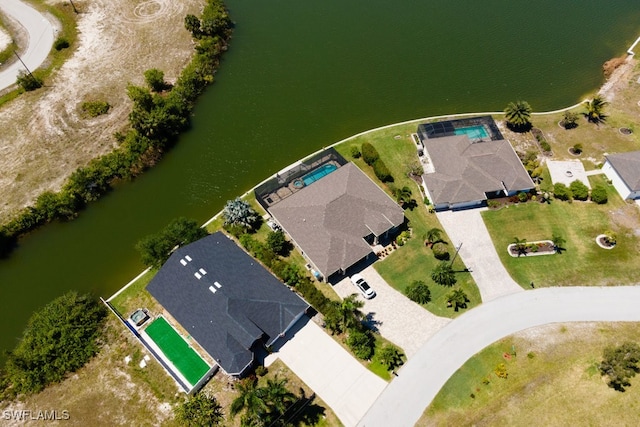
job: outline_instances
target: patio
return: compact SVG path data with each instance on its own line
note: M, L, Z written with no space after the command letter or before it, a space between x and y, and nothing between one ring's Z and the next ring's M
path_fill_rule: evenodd
M562 183L568 186L575 180L579 180L589 188L591 189L587 174L581 161L580 160L560 161L554 161L548 160L547 164L551 177L551 179L554 184L558 183Z

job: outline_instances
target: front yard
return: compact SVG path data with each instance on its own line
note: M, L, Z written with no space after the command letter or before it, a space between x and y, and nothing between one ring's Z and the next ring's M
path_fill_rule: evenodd
M635 284L639 282L640 268L637 256L640 249L640 213L635 205L622 201L611 185L607 185L609 202L603 205L587 202L575 201L571 203L555 200L548 204L530 202L483 213L483 218L502 262L514 280L528 289L532 280L536 287L586 285L616 285ZM561 235L566 241L561 254L531 257L510 257L506 249L515 237L529 241L551 239L553 234ZM611 250L602 249L596 244L595 237L611 229L617 234L617 246ZM604 183L603 176L591 177L591 184Z

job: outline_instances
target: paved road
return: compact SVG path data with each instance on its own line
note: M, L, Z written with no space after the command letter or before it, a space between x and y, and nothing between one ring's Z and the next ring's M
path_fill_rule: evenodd
M548 288L516 293L495 299L469 311L448 324L431 338L399 371L399 376L390 383L358 425L364 427L413 426L451 375L468 359L483 348L504 337L525 329L550 323L578 321L640 321L640 311L637 306L640 301L640 286L627 287L590 287Z
M471 209L460 211L446 211L437 213L438 218L455 247L462 243L459 255L469 269L480 291L482 301L486 302L501 296L524 291L521 287L512 279L499 258L488 231L481 216L482 209Z
M287 332L287 341L265 360L265 365L269 366L276 357L280 359L325 402L329 405L344 425L348 427L354 426L364 415L385 387L387 383L367 369L313 321L303 318L292 330Z
M369 266L360 273L376 292L377 296L369 301L359 297L366 303L361 311L372 316L381 335L402 348L408 358L413 357L426 341L445 325L451 321L451 319L436 316L409 299L386 283L373 267ZM353 293L358 293L357 288L350 282L349 278L345 278L333 287L337 294L343 298Z
M51 23L40 13L28 5L17 0L0 0L0 10L18 22L26 31L29 37L27 50L21 55L23 61L31 71L37 69L44 61L47 57L52 47L54 40L54 29ZM16 83L16 79L19 71L24 71L24 67L18 60L0 73L0 91Z

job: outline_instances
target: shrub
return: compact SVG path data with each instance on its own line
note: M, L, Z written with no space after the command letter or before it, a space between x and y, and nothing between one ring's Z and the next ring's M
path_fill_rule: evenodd
M275 253L279 255L286 256L290 250L289 243L286 239L284 233L280 230L275 231L271 231L267 236L266 243L269 248Z
M58 51L68 48L70 46L69 42L66 38L62 37L58 37L54 42L54 48Z
M347 339L347 344L354 354L357 357L363 360L369 360L373 354L375 342L371 332L366 330L362 331L355 329L350 329L348 338Z
M573 112L568 111L564 113L563 120L561 121L561 125L566 129L572 129L577 127L578 116L579 115Z
M258 226L260 221L260 218L256 211L251 207L249 203L237 197L236 199L227 201L222 213L226 224L232 225L236 224L246 228L246 229L251 230Z
M81 111L86 115L93 118L102 115L107 114L111 106L108 102L104 101L88 101L81 104Z
M30 73L27 73L21 70L18 74L16 81L16 83L20 86L26 91L32 91L42 87L43 83L42 79L37 77Z
M366 164L372 166L379 158L379 154L375 148L370 143L366 142L362 144L361 151L362 157Z
M583 148L582 144L578 143L574 145L573 145L571 149L574 154L581 154L583 150Z
M430 289L427 284L423 281L417 281L412 282L405 290L405 295L411 300L420 304L426 304L431 301Z
M601 375L607 376L608 380L607 384L612 388L623 393L626 387L630 386L629 379L635 376L637 372L640 372L638 365L640 361L640 346L634 342L626 342L618 347L608 347L604 350L603 359L599 367Z
M554 197L557 199L567 201L572 199L572 195L571 191L565 184L561 183L555 183L553 189Z
M494 370L495 375L500 378L506 379L508 378L508 374L506 366L504 363L499 363Z
M446 260L450 259L450 254L448 250L448 246L444 243L443 242L439 242L432 245L432 251L434 255L435 258L439 260Z
M591 200L596 203L599 204L606 204L608 201L608 196L606 188L602 185L598 184L592 189L591 194Z
M569 187L571 193L575 199L584 201L588 199L589 193L589 189L585 184L578 180L574 180Z
M549 143L545 140L544 140L540 142L540 145L543 151L547 152L551 152L551 147Z
M161 267L169 257L172 250L176 245L182 245L190 243L204 237L208 234L206 230L198 226L197 221L181 217L171 221L163 230L158 233L147 236L142 239L136 244L136 249L141 253L141 260L146 266L157 268Z
M361 157L361 153L360 150L357 145L352 145L350 149L351 153L351 156L356 159L360 158Z
M390 172L387 167L381 159L377 159L373 165L374 172L376 176L380 181L385 182L393 182L394 180Z
M163 71L153 68L154 69L149 69L144 72L145 81L147 85L152 91L157 92L161 92L170 86L164 81L164 75Z
M264 366L262 365L260 365L256 367L255 371L256 375L261 377L267 374L268 373L268 369Z
M519 192L517 196L518 196L518 200L521 202L526 202L528 201L528 197L527 193L523 192Z
M425 196L424 199L424 204L427 206L431 205L431 203L428 197Z

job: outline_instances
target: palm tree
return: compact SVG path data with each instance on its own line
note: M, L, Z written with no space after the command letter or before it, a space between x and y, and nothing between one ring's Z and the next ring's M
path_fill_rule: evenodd
M427 231L425 235L425 239L428 245L432 245L436 242L441 240L441 236L442 230L438 228L432 228L428 230Z
M553 234L552 239L552 240L556 253L561 253L563 246L566 242L566 241L563 237L559 235Z
M245 411L241 421L242 425L255 425L257 420L259 420L267 411L267 406L265 402L262 398L260 389L257 386L257 379L253 378L247 378L239 382L236 387L239 393L239 394L233 401L230 407L230 413L231 417L235 417L239 412Z
M525 101L517 101L515 102L510 102L504 110L506 117L508 127L517 132L525 132L531 129L531 120L532 107Z
M258 389L259 394L266 403L268 408L268 416L264 417L269 420L265 424L271 425L274 421L282 415L296 399L296 396L286 388L287 380L286 378L279 379L277 376L273 379L267 379L267 385Z
M458 308L466 308L467 304L468 298L465 292L461 289L454 289L447 297L450 302L454 304L454 310L458 312Z
M454 285L457 281L455 274L451 266L448 262L444 261L439 264L436 267L432 272L431 276L435 283L445 286L450 287Z
M385 344L376 354L378 361L388 369L386 370L391 370L398 366L403 365L403 354L398 348L393 345L389 344Z
M589 121L598 124L605 121L607 116L604 113L604 107L609 104L601 96L597 95L590 101L586 102L586 111L585 115Z
M359 309L364 306L364 302L358 299L357 298L357 294L354 293L344 298L338 308L340 320L340 329L344 331L353 328L359 329L361 326L361 321L365 314Z
M514 237L513 244L515 245L515 249L519 257L521 255L526 255L526 239L519 239L518 237Z

